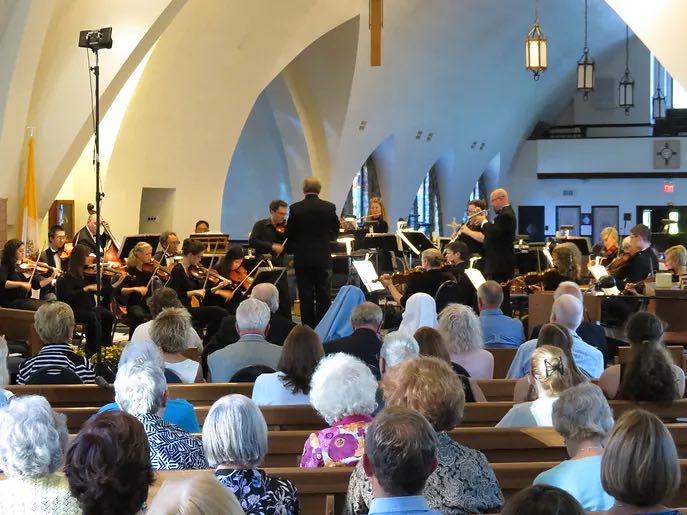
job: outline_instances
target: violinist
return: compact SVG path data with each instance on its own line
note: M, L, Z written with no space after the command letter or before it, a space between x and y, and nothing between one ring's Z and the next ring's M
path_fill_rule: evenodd
M464 226L457 232L452 235L452 239L457 237L457 240L466 244L468 248L469 253L464 259L472 255L484 256L484 236L483 227L488 221L486 214L486 202L480 199L474 199L468 203L467 210L468 220Z
M130 340L136 327L150 318L150 312L146 300L154 285L161 286L159 279L152 280L154 270L157 264L152 257L152 246L141 240L132 249L127 259L126 275L119 285L119 293L126 298L127 315L129 326L129 338Z
M651 245L651 234L650 229L645 225L639 224L630 229L630 251L631 257L623 267L615 273L616 284L621 291L624 289L626 283L640 283L650 276L655 274L658 270L658 258L654 250Z
M273 266L286 266L286 256L284 248L288 209L288 204L282 200L273 200L269 205L269 218L257 221L254 225L249 237L249 245L255 249L257 254L271 254ZM276 286L279 292L279 308L277 312L291 320L291 301L286 273L281 276Z
M86 275L94 259L91 255L91 248L85 245L77 244L72 251L67 272L60 277L56 284L56 290L57 298L71 307L74 313L75 321L85 324L86 340L86 354L88 358L96 353L100 344L107 346L112 344L112 328L116 318L111 311L102 305L96 306L95 298L96 288L95 277ZM97 337L98 321L100 326L100 341ZM101 285L106 286L104 279Z
M600 231L601 245L595 245L591 252L601 257L601 264L607 266L615 258L620 254L618 231L613 227L606 227Z
M217 288L213 290L214 295L207 297L206 302L211 305L218 305L224 307L230 314L234 314L241 301L244 300L244 294L251 285L251 279L247 278L247 271L243 265L244 259L243 249L236 245L229 248L219 264L214 268L219 275L230 280L231 284L224 287Z
M687 249L682 245L675 245L665 250L665 264L668 271L672 272L673 276L673 282L679 281L681 276L687 275Z
M388 233L389 229L387 221L387 213L381 197L372 197L369 202L369 210L364 223L365 227L371 226L374 233Z
M467 260L470 254L468 247L463 241L456 240L447 244L444 249L444 255L445 263L441 270L450 273L454 276L461 292L460 297L458 301L463 304L473 306L476 300L476 291L472 283L464 273L469 263Z
M95 254L96 247L95 238L97 228L96 223L96 213L90 213L86 225L82 228L79 231L74 238L73 242L75 246L79 244L87 246L90 249L91 253ZM100 234L100 243L102 251L106 249L110 239L108 234L104 232ZM101 224L105 227L109 227L108 223L104 220L101 220Z
M160 262L162 266L171 270L176 261L181 259L181 254L179 251L179 239L175 233L171 231L165 231L160 235L159 244L162 250L154 254L153 259L158 262Z
M68 253L65 249L66 235L64 228L60 225L54 225L49 228L48 235L48 247L39 255L39 261L45 263L51 267L61 271L66 270L67 267ZM55 285L56 279L52 279L50 283L40 289L40 298L43 300L56 300L55 289ZM69 243L70 249L73 244Z
M407 299L415 293L422 292L434 297L439 287L446 281L454 281L455 279L453 275L442 270L442 255L440 251L434 248L430 248L423 251L421 255L421 262L423 271L420 273L412 274L406 283L402 293L392 281L392 277L386 274L381 276L380 280L397 303L404 307Z
M22 241L15 239L10 239L5 243L2 253L2 260L0 264L0 306L10 308L36 311L45 301L30 298L32 289L38 289L51 283L53 279L57 277L57 272L53 269L50 275L43 277L37 274L29 281L33 268L29 266L22 272L18 271L18 266L23 263L30 266L31 262L25 262L25 247Z
M208 293L228 284L221 281L216 287L200 275L194 273L201 270L201 261L205 247L203 243L190 239L185 239L182 246L182 260L176 263L171 271L167 286L175 290L179 299L191 314L193 320L207 326L204 340L205 344L217 332L223 318L229 314L227 310L222 307L205 304L205 298L209 297Z

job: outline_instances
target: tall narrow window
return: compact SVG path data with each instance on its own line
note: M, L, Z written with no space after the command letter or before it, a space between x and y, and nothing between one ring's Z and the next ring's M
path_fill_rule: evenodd
M373 159L370 157L362 166L354 178L348 195L343 207L342 212L343 216L355 216L358 220L362 217L368 214L369 206L369 200L374 197L381 196Z
M421 231L430 236L434 233L439 235L442 226L441 219L441 205L436 170L433 166L423 180L416 195L408 221L408 226Z

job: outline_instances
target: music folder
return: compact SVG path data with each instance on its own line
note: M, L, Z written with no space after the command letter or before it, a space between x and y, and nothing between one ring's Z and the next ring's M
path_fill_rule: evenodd
M372 263L367 260L356 260L352 262L355 269L363 284L369 293L376 291L383 291L385 288L380 281Z

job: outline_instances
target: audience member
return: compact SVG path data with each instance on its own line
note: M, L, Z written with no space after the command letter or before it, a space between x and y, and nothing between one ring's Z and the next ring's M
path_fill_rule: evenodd
M184 306L179 299L175 290L171 288L163 287L156 289L152 295L148 298L147 303L151 315L153 319L166 308L180 308ZM150 320L137 326L134 331L130 341L134 342L151 340L150 334L151 326L154 320ZM195 329L191 326L188 330L185 340L189 347L194 347L202 350L203 346L202 341Z
M604 328L596 323L595 323L583 319L580 324L574 332L585 342L599 350L604 356L605 362L609 362L612 358L608 348L608 344L605 333ZM553 297L554 301L563 294L573 295L584 305L584 298L580 287L576 282L570 281L563 281L558 286L554 292ZM537 326L532 329L531 338L536 339L542 326Z
M405 361L419 356L420 352L418 343L414 337L398 331L392 331L384 337L383 344L380 352L379 365L380 374L382 377ZM375 414L380 412L385 406L383 392L379 385L375 394L377 406Z
M477 290L477 299L479 310L479 320L482 328L484 343L486 347L517 347L525 341L524 327L521 321L505 315L501 309L504 297L503 290L500 284L492 280L483 283Z
M572 381L572 385L581 384L590 380L579 369L572 354L572 349L573 341L571 333L565 326L555 323L546 323L542 328L537 339L536 348L547 345L559 348L563 351L568 361L571 373ZM537 397L537 391L529 374L517 380L514 389L514 402L517 403L528 401L534 401Z
M45 367L60 367L72 371L80 378L83 383L95 383L95 374L92 366L88 359L77 354L71 346L71 342L74 330L75 322L73 311L69 305L63 302L50 302L41 305L34 315L34 326L42 342L43 346L37 355L24 361L20 366L17 380L17 384L26 384L31 375Z
M621 399L634 401L669 402L683 397L685 389L685 374L682 368L675 365L662 340L663 334L663 322L653 314L648 312L637 312L631 316L626 325L626 336L630 343L632 356L629 362L611 366L604 371L599 380L599 385L609 399Z
M592 383L584 383L570 388L562 393L553 405L552 418L554 429L563 437L570 459L538 475L533 484L546 484L558 487L568 492L581 504L585 511L601 511L609 509L614 503L614 499L604 491L601 484L601 462L606 436L613 426L613 414L600 388Z
M11 391L5 389L10 384L9 357L9 347L4 335L0 335L0 408L6 405L7 403L14 395Z
M451 362L449 354L442 336L437 330L429 327L421 327L415 332L414 337L418 343L420 348L420 355L438 358L449 364L458 375L463 385L465 394L466 402L486 402L486 399L482 391L477 382L471 379L468 372L461 366L455 363Z
M149 443L143 428L135 418L125 413L112 411L91 417L84 425L67 451L64 469L72 495L76 498L83 511L83 515L133 515L141 512L144 508L149 489L154 481L154 473L150 461Z
M200 426L193 405L184 399L168 399L165 406L160 410L163 420L177 426L190 433L196 433L200 432ZM145 341L131 342L124 347L117 367L121 368L128 362L134 361L138 358L149 364L154 364L164 371L164 363L161 349L155 345L152 341L144 340ZM112 402L101 407L98 413L102 413L106 411L119 410L120 406L116 402Z
M330 427L311 434L305 442L300 467L309 467L354 466L361 458L366 429L376 407L375 397L377 383L369 368L361 360L349 355L341 353L324 357L318 365L311 379L310 401L313 407L323 418Z
M493 354L484 349L482 331L478 317L470 307L460 304L450 304L439 313L438 328L446 343L450 355L451 361L464 367L473 379L493 379L494 359Z
M201 443L181 428L165 421L157 413L167 402L167 386L162 369L156 364L147 362L138 358L118 368L114 385L116 402L125 411L142 423L150 445L150 460L153 467L158 470L189 469L198 469L207 467Z
M402 408L387 408L379 414L369 426L362 463L363 468L372 488L372 497L368 514L411 513L426 513L432 515L440 515L438 511L430 509L422 493L427 479L437 466L437 436L434 430L424 417L413 410Z
M252 287L251 298L259 300L267 304L270 310L269 326L265 338L270 343L281 346L290 332L296 325L292 320L279 313L279 291L272 283L262 283ZM218 331L203 349L202 362L206 377L208 368L207 363L209 355L238 341L240 337L236 325L236 316L230 315L224 318Z
M186 308L167 308L157 315L153 321L150 331L151 340L162 349L165 367L179 377L183 383L193 383L204 382L200 365L197 361L188 358L182 353L188 348L187 335L191 325L191 316Z
M617 421L608 438L601 465L601 480L604 490L615 499L615 504L608 510L607 515L642 515L653 513L664 515L679 515L678 510L671 510L663 505L675 494L680 485L681 474L676 447L670 432L657 416L644 410L638 409L624 413Z
M325 343L351 335L354 329L351 323L351 316L355 307L365 302L365 296L362 290L356 286L346 285L340 289L331 305L320 322L316 325L315 330L320 337L321 341Z
M230 382L237 372L246 367L260 365L276 370L278 365L282 349L281 347L268 342L265 337L269 329L270 308L263 302L252 297L241 302L236 311L236 328L241 338L235 343L212 353L208 358L209 371L212 382Z
M379 332L383 321L383 314L381 309L378 305L371 302L364 302L354 307L350 321L354 332L348 336L328 341L324 347L326 355L342 352L355 356L376 370L378 365L378 358L381 347L381 340Z
M507 502L500 515L585 515L585 512L581 505L566 491L556 487L547 485L535 485L522 490L516 494Z
M68 438L65 415L54 413L45 397L37 396L24 396L15 398L7 407L0 409L0 468L8 478L0 482L0 512L8 514L36 514L47 513L65 515L76 515L81 513L78 503L71 495L67 479L62 475L56 474L62 464Z
M290 481L267 475L264 470L258 468L267 453L267 427L262 414L255 404L245 396L236 394L222 397L213 404L203 426L203 446L210 466L215 467L215 474L220 483L235 494L244 513L257 515L267 513L294 515L299 514L299 503L296 489Z
M324 355L323 346L316 332L307 325L297 325L285 340L277 368L278 372L263 374L257 377L252 392L252 400L258 405L306 405L310 403L309 395L311 378L317 365Z
M409 297L404 309L401 322L398 330L413 335L415 331L421 327L437 328L437 320L436 303L434 298L426 293L418 292Z
M569 330L573 339L572 352L575 361L580 370L591 378L599 378L604 368L604 360L603 355L599 350L583 341L575 331L579 326L583 317L583 306L581 301L573 295L567 294L562 294L554 301L551 313L550 322L560 323ZM526 376L530 370L530 359L537 343L537 339L532 339L519 346L506 377L514 379Z
M404 362L383 378L382 383L387 408L407 408L418 412L426 418L438 435L437 455L438 463L436 471L427 479L423 492L429 506L443 513L488 513L498 511L504 502L494 471L482 453L466 447L453 440L447 433L459 425L463 415L465 398L459 379L448 364L436 358L420 357ZM361 463L354 471L350 479L345 511L351 514L368 512L373 495L372 488Z
M243 515L244 512L234 494L229 491L210 475L205 473L198 473L189 478L174 480L170 479L164 482L147 511L145 515Z
M542 346L534 350L531 359L530 380L537 390L537 400L515 404L495 427L515 427L552 426L552 406L559 395L572 385L572 378L570 366L564 352L558 348L550 346Z

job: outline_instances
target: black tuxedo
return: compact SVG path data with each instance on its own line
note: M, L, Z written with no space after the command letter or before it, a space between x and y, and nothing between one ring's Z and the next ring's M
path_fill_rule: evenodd
M616 275L616 284L622 291L626 283L637 283L642 281L658 271L658 259L652 247L648 248L639 252L632 256L628 262Z
M39 261L48 264L51 268L56 268L56 261L55 256L61 251L53 251L49 246L39 255ZM45 300L52 300L56 299L55 284L49 284L40 289L40 299ZM66 273L68 260L60 260L60 270ZM43 277L47 277L51 274L49 272Z
M382 343L378 335L370 329L362 328L356 330L349 336L330 341L324 344L324 350L327 355L341 352L355 356L367 364L378 368L379 356Z
M212 353L238 341L240 337L236 329L236 317L230 314L223 319L219 329L207 344L203 347L202 360L204 370L207 371L207 358ZM272 313L270 319L270 325L266 340L271 344L282 346L287 336L296 325L289 319L278 313Z
M96 247L95 242L94 236L91 235L88 229L84 225L75 236L73 241L74 245L81 244L86 246L90 248L92 253L95 254ZM109 240L109 236L105 233L101 233L100 236L101 247L105 249Z
M304 199L291 205L286 232L286 250L294 255L294 265L300 301L302 322L314 328L330 306L330 287L332 262L330 242L336 239L339 229L339 221L334 204L320 199L317 195L307 194Z
M482 226L482 230L485 235L484 243L485 263L485 270L487 278L502 281L509 279L514 275L515 259L513 245L516 232L516 220L515 213L509 204L500 210L492 223L487 223Z

